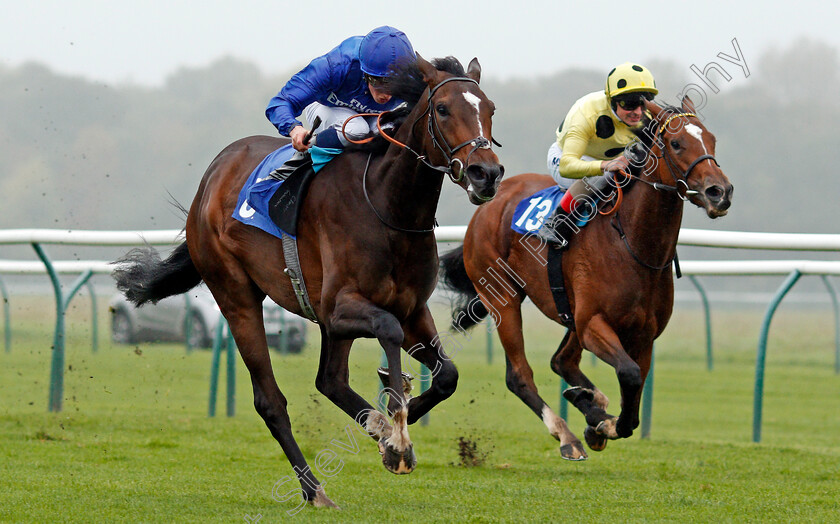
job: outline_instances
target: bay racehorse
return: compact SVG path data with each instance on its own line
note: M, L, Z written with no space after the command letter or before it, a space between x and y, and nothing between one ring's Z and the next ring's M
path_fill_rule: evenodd
M300 266L321 333L320 365L315 380L316 388L363 427L377 441L385 468L394 473L411 473L416 463L407 427L455 391L458 376L454 364L444 357L426 301L434 289L439 266L433 227L442 184L447 175L467 191L471 202L477 205L494 197L504 171L491 147L493 105L478 85L481 67L475 58L465 70L454 57L428 62L418 56L417 61L403 68L390 83L391 94L414 105L384 151L349 150L332 160L313 178L303 205L297 231ZM186 291L204 280L227 321L252 380L255 407L290 462L299 479L303 498L316 506L332 506L293 437L285 399L274 378L265 336L261 303L266 295L290 312L303 313L285 270L282 240L232 218L239 193L250 173L266 156L289 141L278 137L249 137L231 144L216 157L205 173L186 219L186 240L163 262L152 248L134 250L123 258L114 274L120 289L137 305ZM349 386L349 351L355 338L376 338L387 355L390 422ZM404 396L400 360L400 348L436 372L429 390L409 400Z
M594 218L573 237L567 251L562 254L562 274L574 321L551 360L551 369L572 386L563 393L586 417L585 439L592 450L603 451L608 439L627 438L639 424L639 401L651 360L653 343L666 327L673 307L673 281L672 270L685 199L704 209L711 219L727 214L733 187L714 159L715 139L695 115L691 101L685 98L680 109L647 104L651 117L639 134L643 154L636 157L631 174L613 187L614 213ZM494 200L479 207L468 227L463 246L442 257L442 281L461 298L453 312L453 327L462 331L492 313L506 354L506 381L508 388L540 417L553 437L560 441L561 457L580 461L588 457L580 441L540 397L526 356L522 325L521 304L527 296L545 316L560 322L561 317L550 289L546 266L548 245L535 234L520 235L510 228L516 204L555 182L546 175L524 174L505 180ZM607 414L608 398L580 371L579 364L584 347L615 368L621 392L621 408L619 416Z

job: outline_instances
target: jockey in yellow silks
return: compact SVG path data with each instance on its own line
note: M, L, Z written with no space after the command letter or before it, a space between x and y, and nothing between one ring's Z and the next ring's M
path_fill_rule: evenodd
M634 131L642 127L645 114L645 100L651 100L658 93L653 76L646 67L628 62L616 67L608 74L604 91L598 91L586 95L576 101L556 131L556 141L550 147L548 153L548 166L550 175L560 187L567 190L567 196L562 205L566 213L571 211L571 202L584 200L587 195L592 196L608 187L609 182L604 174L626 169L630 162L624 153L627 146L637 141ZM539 233L540 237L552 242L568 245L571 231L555 231L561 223L557 215L563 211L559 208L548 220Z

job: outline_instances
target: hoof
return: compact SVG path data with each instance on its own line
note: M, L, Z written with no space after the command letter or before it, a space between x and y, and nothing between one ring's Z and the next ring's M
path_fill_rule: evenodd
M587 426L584 432L584 437L587 444L593 451L602 451L606 448L608 441L607 437L599 433L596 429L591 426Z
M340 507L335 504L332 500L328 498L322 488L316 491L315 497L308 501L312 506L317 507L328 507L332 508L341 509Z
M583 400L594 401L595 396L595 392L590 389L574 386L575 387L570 387L563 391L563 397L574 405L576 401Z
M409 474L414 470L417 463L416 457L413 451L413 445L410 445L405 451L401 452L388 445L385 439L379 440L379 450L382 457L383 464L388 471L395 474Z
M403 389L405 395L408 396L413 389L411 381L415 378L409 374L405 372L401 372ZM389 388L389 372L388 368L383 367L379 367L377 371L381 382L384 388Z
M561 446L560 450L562 459L573 461L581 461L586 460L588 456L583 447L580 441L575 440L575 442Z

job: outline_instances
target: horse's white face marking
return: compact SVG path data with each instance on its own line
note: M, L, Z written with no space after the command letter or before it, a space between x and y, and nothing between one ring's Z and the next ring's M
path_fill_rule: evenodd
M480 100L477 96L473 94L468 92L464 92L463 95L467 102L475 108L477 120L479 135L481 137L483 137L483 131L480 119L480 109L479 111Z
M685 127L687 133L691 136L697 139L701 144L704 150L704 154L708 154L704 143L702 137L702 129L694 124L689 123Z

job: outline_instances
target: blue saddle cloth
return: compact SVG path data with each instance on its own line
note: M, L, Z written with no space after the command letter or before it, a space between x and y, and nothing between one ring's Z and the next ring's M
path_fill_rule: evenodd
M284 181L269 176L271 172L280 167L295 154L292 145L288 144L271 153L256 167L247 180L240 191L236 207L232 216L236 219L245 224L256 227L270 234L279 238L285 235L294 237L278 227L269 217L269 201ZM319 148L314 146L309 149L313 162L313 169L317 172L330 160L340 153L340 149Z
M523 235L536 232L551 215L558 206L565 192L560 186L553 185L537 192L528 197L524 198L517 206L513 215L511 227L514 231Z

